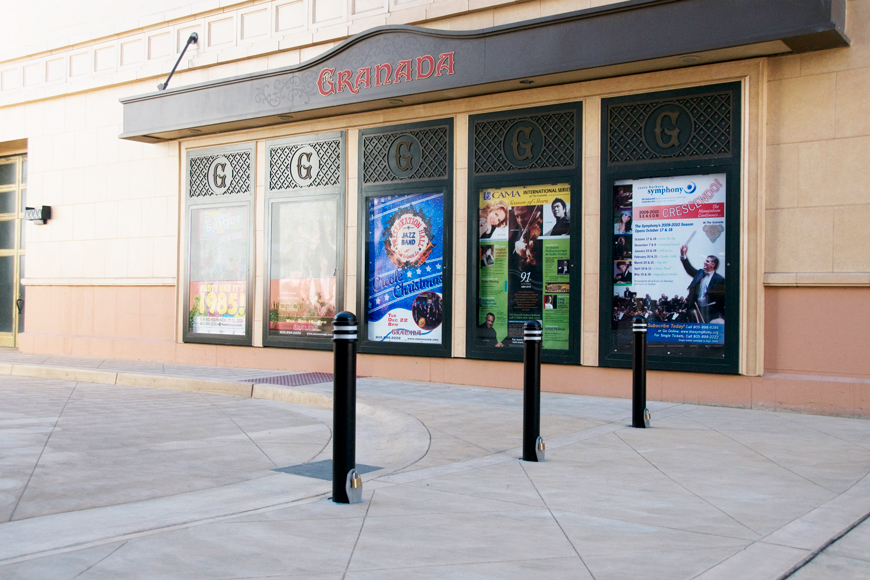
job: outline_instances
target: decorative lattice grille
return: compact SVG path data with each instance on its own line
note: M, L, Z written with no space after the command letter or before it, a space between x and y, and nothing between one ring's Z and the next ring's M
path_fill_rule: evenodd
M575 110L555 113L476 122L474 128L474 173L477 175L501 173L522 170L574 168L576 161L576 145L575 140L576 118ZM544 135L543 149L539 157L529 165L520 167L512 164L504 154L504 141L506 133L513 125L522 120L531 120L541 127Z
M733 105L731 92L720 93L672 99L609 106L607 111L608 121L608 143L607 152L609 165L642 162L660 159L705 158L731 155L733 146L732 123ZM693 120L694 130L689 143L674 155L661 155L652 150L646 143L643 136L645 123L649 114L658 107L668 104L678 104L689 112Z
M444 126L383 134L368 135L363 138L363 179L366 184L382 183L426 179L442 179L448 177L448 128ZM400 136L410 134L419 141L422 152L422 160L419 167L410 176L400 177L394 174L388 164L388 151L393 141Z
M272 191L333 186L341 184L341 148L339 140L306 143L298 143L273 147L269 151L269 161L270 173L269 190ZM301 185L293 179L289 165L295 153L303 146L311 146L317 154L319 161L319 171L314 180L308 185Z
M228 188L220 196L226 196L240 194L248 194L252 191L251 184L252 170L251 172L252 156L250 151L237 152L195 157L189 159L189 190L188 194L190 198L213 197L219 195L209 187L207 173L212 161L222 156L227 158L232 168L232 179Z

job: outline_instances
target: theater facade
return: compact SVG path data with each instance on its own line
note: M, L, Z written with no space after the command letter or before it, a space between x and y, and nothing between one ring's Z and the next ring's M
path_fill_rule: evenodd
M324 372L332 368L332 316L347 309L359 317L359 375L520 389L523 323L541 321L544 391L630 397L631 320L640 314L648 320L649 399L870 416L870 363L867 356L870 305L870 198L864 173L870 153L870 0L533 0L525 2L257 0L238 4L196 3L199 13L167 12L129 26L7 51L0 65L0 342L24 352ZM167 89L156 90L186 48Z

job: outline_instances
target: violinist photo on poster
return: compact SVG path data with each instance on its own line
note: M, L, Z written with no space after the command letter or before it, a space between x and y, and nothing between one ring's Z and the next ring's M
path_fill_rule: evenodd
M367 328L369 341L425 344L442 344L443 316L443 238L444 198L442 193L425 193L373 197L368 200Z
M478 345L485 346L521 348L523 343L523 324L530 320L543 321L542 347L546 349L565 350L569 349L570 241L570 187L567 183L492 189L480 191L479 208L479 249L481 257L479 276Z

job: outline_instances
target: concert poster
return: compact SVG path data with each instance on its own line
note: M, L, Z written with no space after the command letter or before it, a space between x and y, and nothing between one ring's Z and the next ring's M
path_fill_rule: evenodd
M368 216L367 242L368 246L366 323L368 339L376 342L422 344L442 344L443 312L447 305L443 304L443 279L444 195L439 193L430 193L389 195L369 198L367 206Z
M481 190L479 197L478 229L480 261L478 267L478 316L477 345L487 347L521 348L523 344L523 326L527 321L536 320L542 322L542 349L569 350L570 294L570 218L571 199L569 183L487 189Z

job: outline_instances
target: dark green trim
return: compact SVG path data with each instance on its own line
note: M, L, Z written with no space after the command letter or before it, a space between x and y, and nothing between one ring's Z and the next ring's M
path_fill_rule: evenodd
M569 347L568 351L542 350L542 362L560 364L580 364L582 288L582 223L583 209L582 168L583 164L582 131L583 124L582 103L573 103L469 116L468 133L467 248L466 301L466 357L472 359L522 362L523 358L523 348L489 348L476 346L477 335L479 238L478 223L478 193L481 189L527 185L569 183L571 187L571 253L569 282L572 289L569 300L570 309L569 324ZM574 139L576 152L574 168L547 170L519 170L491 175L474 175L475 135L474 130L476 122L484 122L496 119L522 119L529 116L563 111L574 110L576 119Z
M358 180L357 225L357 317L359 321L359 341L358 352L366 354L377 354L447 358L452 355L453 255L453 163L454 132L453 118L360 130L358 140ZM442 279L442 343L438 345L387 343L368 340L367 314L368 294L367 276L368 258L368 219L367 211L369 198L387 195L427 193L442 193L444 201ZM364 184L362 179L364 168L364 137L375 134L399 133L429 127L446 127L448 147L446 179L411 179L388 183Z
M631 368L631 349L614 354L612 346L615 333L611 328L613 243L613 185L615 181L657 177L699 174L726 173L726 251L725 278L726 282L724 359L720 362L684 353L704 346L669 348L671 352L678 350L681 354L666 354L665 347L657 344L648 346L647 367L652 370L659 370L735 374L739 373L740 301L741 165L742 127L742 83L736 82L602 100L601 165L600 195L601 199L600 221L599 312L599 365L603 367ZM731 120L732 142L731 154L718 157L665 159L627 165L607 166L609 121L608 106L639 102L660 101L690 96L730 90L732 97L732 116Z

